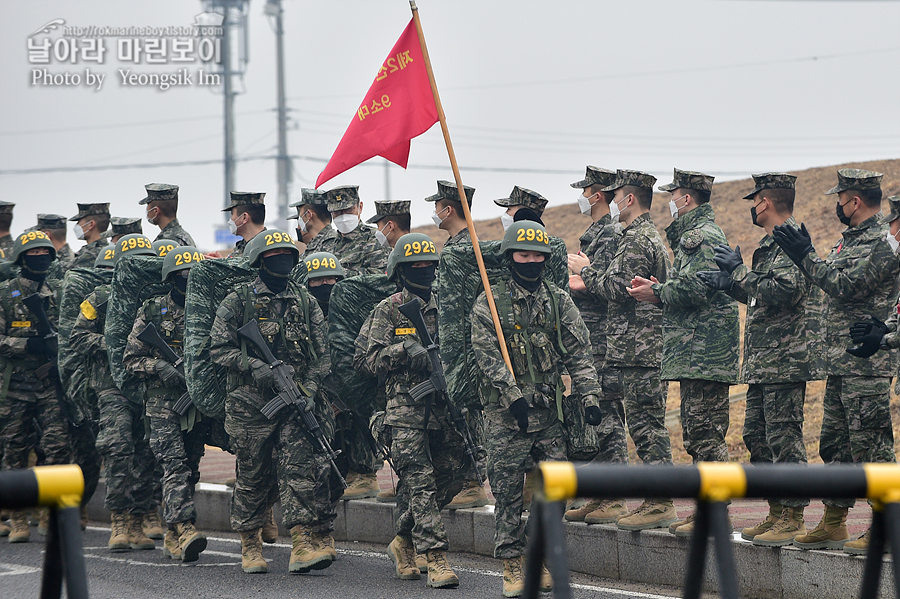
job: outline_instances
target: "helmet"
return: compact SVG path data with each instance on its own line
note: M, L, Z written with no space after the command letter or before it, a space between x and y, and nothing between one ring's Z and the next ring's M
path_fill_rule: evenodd
M523 251L535 251L547 254L551 253L549 245L549 238L543 225L533 221L523 221L516 222L507 229L502 240L500 248L501 253L506 254L507 252L516 250Z
M116 245L109 245L103 248L102 248L94 262L94 268L114 268L115 264Z
M295 264L299 259L300 253L289 234L283 231L275 229L267 229L262 231L250 240L245 249L250 267L258 267L263 253L274 249L285 248L292 250L295 258Z
M21 264L20 257L25 255L26 252L30 250L44 247L49 249L51 256L56 257L56 250L49 237L43 231L30 231L20 235L15 239L11 257L11 261L16 264Z
M152 248L158 257L165 257L169 251L173 250L174 248L178 247L178 242L166 239L160 239L152 242Z
M386 274L389 279L393 279L395 274L397 265L403 263L411 263L423 261L432 261L437 262L439 258L433 240L427 235L420 233L410 233L401 237L397 242L388 259Z
M340 277L346 277L345 272L338 259L332 253L326 252L317 252L304 258L307 269L307 278Z
M170 274L183 270L190 269L194 264L203 260L204 256L193 246L178 246L166 253L163 261L161 273L161 280L166 281Z
M148 238L141 234L129 234L120 238L115 245L115 254L114 261L116 265L123 256L143 255L156 256L156 252L153 251L152 244Z

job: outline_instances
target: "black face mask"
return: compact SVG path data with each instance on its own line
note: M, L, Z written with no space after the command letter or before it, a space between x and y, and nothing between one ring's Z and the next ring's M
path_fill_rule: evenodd
M436 267L436 263L432 262L426 267L414 268L407 264L400 265L399 272L402 286L408 290L412 294L416 295L426 302L430 300L432 293L432 286L434 279Z
M836 214L839 220L842 224L846 226L850 226L851 222L851 216L847 216L844 211L842 206L839 200L836 205Z
M184 307L185 303L185 297L187 282L187 271L182 271L173 275L172 280L173 287L171 295L172 300L179 306Z
M753 225L760 227L763 225L758 224L756 207L754 205L750 210L751 217Z
M542 279L542 272L545 262L534 262L520 263L511 261L511 270L513 278L517 283L530 292L534 292L540 287Z
M293 253L287 253L285 254L278 254L262 258L262 263L259 270L259 275L269 290L276 294L280 293L286 289L288 282L290 273L295 265L295 257Z
M44 280L49 270L54 258L52 254L44 254L40 255L27 255L23 256L22 268L21 272L22 276L34 281L41 282Z
M327 311L331 293L334 286L333 284L323 284L319 286L309 286L309 293L315 297L323 311Z

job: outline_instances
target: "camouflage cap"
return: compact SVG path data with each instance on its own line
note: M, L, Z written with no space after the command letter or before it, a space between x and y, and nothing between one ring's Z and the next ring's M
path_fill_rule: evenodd
M785 173L764 173L760 174L752 174L755 186L753 190L742 198L750 201L759 192L765 189L795 189L796 176Z
M109 215L109 208L110 204L108 203L91 203L85 204L81 203L77 203L78 209L78 214L68 219L71 222L76 222L88 216L97 215Z
M825 192L825 196L839 193L848 190L858 190L862 191L879 189L883 175L882 173L860 169L841 169L837 171L838 177L838 185Z
M147 194L147 196L138 202L142 205L147 204L152 201L173 200L177 200L179 187L177 185L157 183L152 183L144 186Z
M64 229L67 227L66 222L66 217L58 214L47 214L41 213L37 215L37 224L35 228L40 230L47 229Z
M108 237L120 236L135 233L141 234L142 232L141 218L111 217L110 222L111 226L110 230L106 232Z
M354 207L359 201L358 186L351 186L342 186L329 190L326 194L326 204L328 212L334 212Z
M900 196L892 196L888 198L890 213L883 218L883 223L889 223L899 218L900 218Z
M622 187L627 185L652 189L657 180L654 176L644 172L629 170L617 169L615 180L601 191L607 192L611 192Z
M0 214L12 214L15 203L0 200Z
M410 200L375 200L376 214L366 221L371 224L378 222L386 217L394 215L409 214L411 202Z
M290 204L289 207L294 207L296 208L305 205L326 205L326 192L313 188L301 188L301 199ZM296 216L289 218L297 218Z
M227 212L238 206L255 205L265 205L265 192L248 192L230 191L230 205L220 211Z
M588 165L586 168L585 178L569 185L573 188L584 189L594 185L610 186L615 180L617 172L606 169Z
M684 171L674 168L673 183L657 187L660 191L669 192L679 188L691 189L701 191L712 191L714 177L703 173L688 171Z
M532 209L541 214L549 201L536 192L526 188L515 186L510 194L508 198L503 198L494 200L495 204L502 207L519 206L525 206Z
M441 200L459 201L459 196L458 189L455 183L445 180L437 180L438 193L434 195L426 197L424 201L433 202ZM464 192L466 196L467 203L471 207L475 189L469 186L463 185Z

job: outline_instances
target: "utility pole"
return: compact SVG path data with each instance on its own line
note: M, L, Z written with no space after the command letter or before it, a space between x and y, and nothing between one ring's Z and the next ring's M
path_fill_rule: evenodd
M265 13L273 22L276 38L276 61L277 95L278 137L277 172L278 194L278 212L279 226L286 226L288 214L288 205L290 201L290 191L292 180L292 170L291 161L287 149L287 112L285 96L284 65L283 36L283 13L281 0L268 0L265 9Z
M386 159L384 159L384 178L385 192L384 199L391 199L390 178L390 162Z

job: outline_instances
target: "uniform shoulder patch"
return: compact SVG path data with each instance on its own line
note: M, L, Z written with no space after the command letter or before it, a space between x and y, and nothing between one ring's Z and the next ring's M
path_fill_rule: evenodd
M227 307L221 304L216 311L216 316L224 320L228 320L234 317L233 312Z
M703 243L704 237L703 233L701 229L693 229L683 234L680 240L681 247L686 251L694 251Z
M80 305L81 313L83 316L89 320L95 320L97 317L97 313L96 309L88 300L84 300Z

